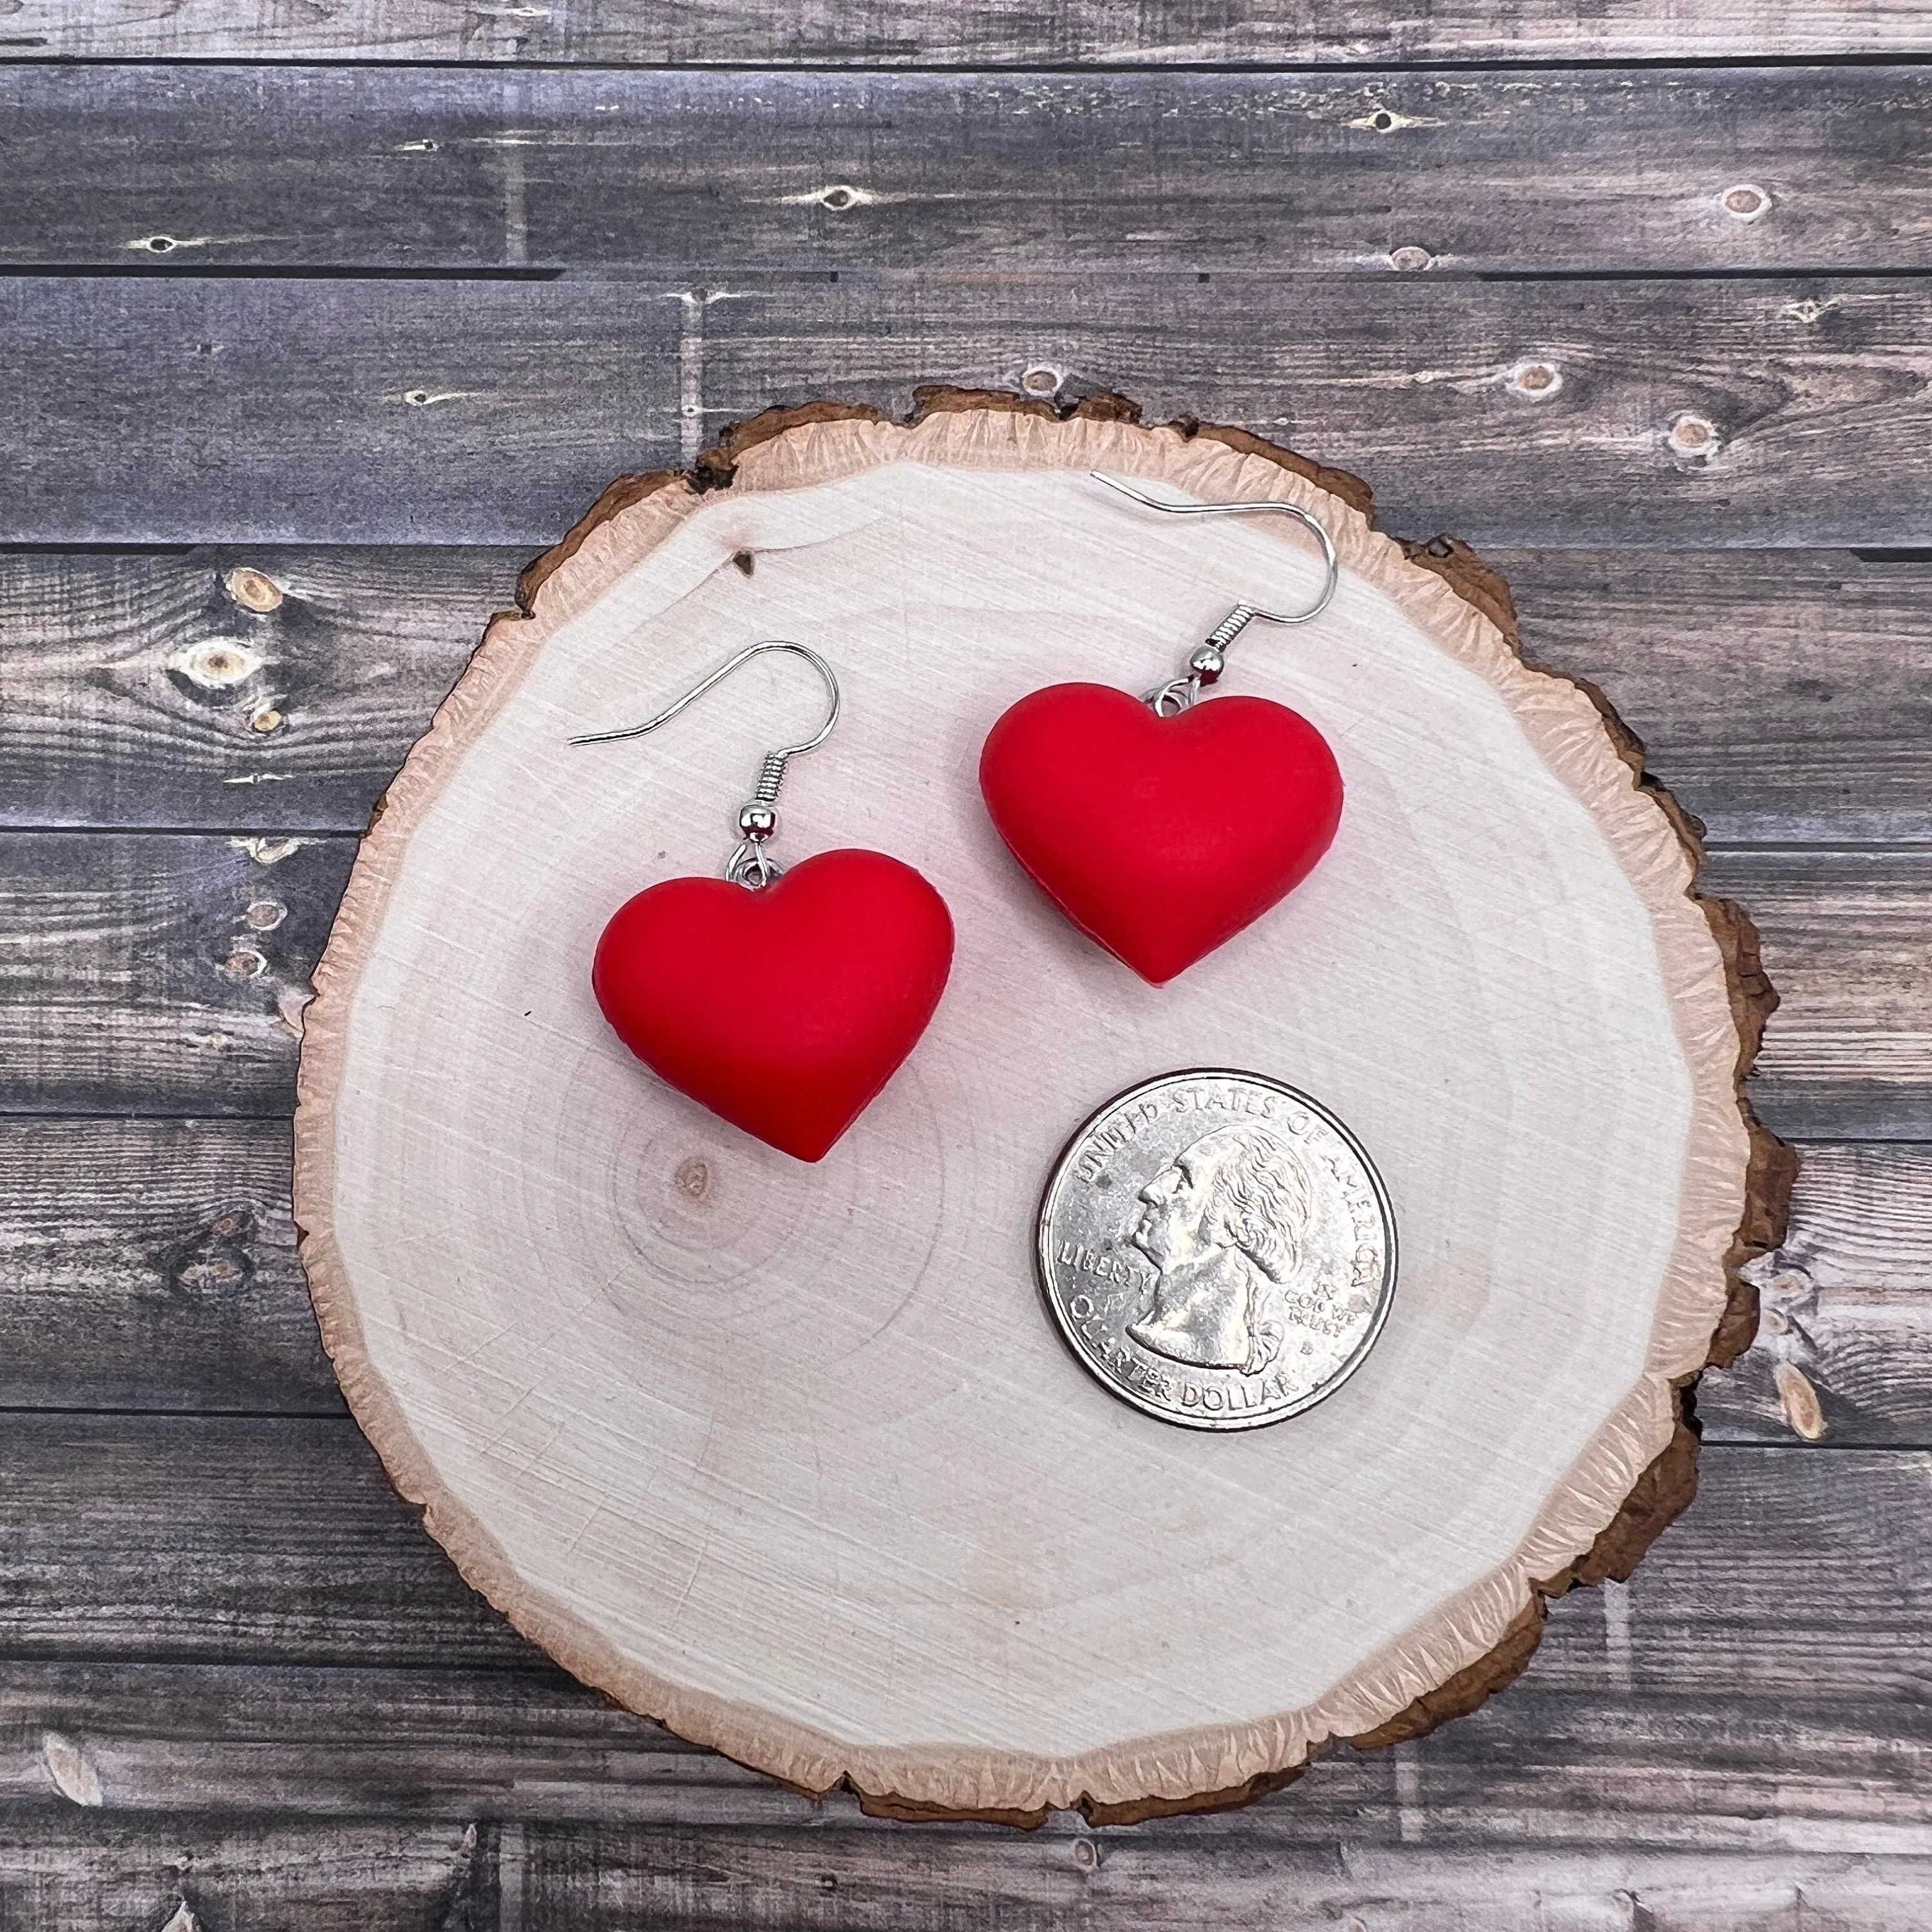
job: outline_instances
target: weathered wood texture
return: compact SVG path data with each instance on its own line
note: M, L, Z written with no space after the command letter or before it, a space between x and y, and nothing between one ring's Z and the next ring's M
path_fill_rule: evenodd
M259 546L169 555L0 554L0 821L23 826L230 828L254 832L357 830L467 658L490 611L512 604L521 550L298 550ZM1532 657L1600 684L1649 750L1652 767L1718 843L1869 843L1932 840L1932 745L1926 697L1932 680L1932 562L1868 562L1849 553L1501 552Z
M0 1408L340 1414L342 1401L317 1338L290 1219L290 1132L279 1120L14 1120L0 1122ZM1932 1448L1932 1154L1923 1145L1824 1144L1805 1147L1790 1234L1780 1252L1754 1269L1766 1310L1756 1344L1728 1371L1709 1372L1698 1389L1697 1411L1707 1442L1789 1442L1820 1436L1832 1444Z
M0 280L0 533L19 542L265 541L546 544L616 475L691 458L724 422L834 392L901 413L923 382L1132 394L1154 422L1190 412L1309 446L1380 483L1384 526L1413 536L1449 529L1481 546L1912 545L1925 533L1918 464L1932 422L1932 281L1887 278L1520 281L1398 275L1383 282L1253 275L866 273L816 278L548 284L19 278Z
M0 1415L9 1496L0 1534L0 1571L8 1580L0 1612L0 1654L14 1656L347 1663L367 1658L425 1666L452 1658L524 1664L538 1657L459 1578L385 1478L372 1450L346 1418L201 1418L16 1414Z
M1743 900L1765 938L1765 962L1784 1004L1770 1024L1752 1091L1767 1120L1796 1138L1932 1138L1932 956L1925 940L1932 925L1932 854L1919 849L1832 852L1730 850L1714 854L1705 875L1707 890Z
M680 273L891 266L1358 272L1915 268L1932 258L1932 92L1918 67L1249 75L1216 73L955 75L352 70L112 70L0 69L0 158L12 187L0 215L0 262L18 265L520 268L531 265Z
M354 840L16 834L0 862L0 926L11 941L0 954L0 1112L285 1113L291 1108L302 1004L354 856Z
M1589 1932L1632 1924L1663 1932L1917 1932L1932 1895L1932 1864L1906 1856L1642 1856L1613 1851L1562 1856L1456 1847L1451 1828L1435 1840L1360 1856L1347 1843L1297 1856L1174 1833L1123 1845L1048 1842L1015 1855L980 1838L920 1848L742 1834L723 1845L704 1836L536 1826L499 1840L496 1900L503 1921L537 1932L602 1932L645 1924L832 1928L898 1927L912 1913L925 1922L1006 1929L1090 1922L1157 1932L1220 1932L1231 1924L1268 1926L1271 1932Z
M0 1670L0 1795L41 1812L94 1792L107 1809L626 1819L721 1828L857 1821L843 1799L820 1808L599 1700L542 1663L470 1596L390 1492L351 1424L5 1418L0 1436L24 1486L2 1554L17 1574ZM1708 1450L1700 1502L1627 1585L1576 1594L1552 1606L1543 1646L1521 1684L1480 1713L1395 1754L1331 1753L1293 1790L1252 1814L1109 1838L1120 1846L1177 1828L1228 1846L1477 1841L1852 1852L1932 1849L1932 1736L1924 1716L1928 1575L1920 1460L1886 1453ZM101 1472L121 1478L103 1506L77 1513L76 1496Z
M357 831L474 648L493 610L512 606L524 551L403 549L305 551L260 548L159 555L0 555L0 813L15 824Z
M19 1119L0 1122L0 1408L190 1410L340 1414L342 1400L320 1341L296 1254L290 1198L290 1135L282 1122Z
M841 1794L818 1802L680 1740L553 1672L480 1668L14 1663L0 1664L0 1799L22 1819L59 1813L94 1790L110 1814L219 1812L460 1820L478 1816L644 1823L715 1833L722 1856L731 1832L793 1828L795 1857L820 1833L872 1838L877 1856L891 1858L905 1838ZM1319 1760L1294 1792L1242 1815L1108 1833L1102 1843L1118 1850L1165 1837L1215 1857L1346 1843L1360 1852L1406 1844L1730 1848L1843 1852L1932 1848L1932 1810L1924 1794L1932 1741L1922 1702L1826 1682L1784 1693L1725 1682L1688 1692L1664 1684L1624 1638L1641 1629L1643 1606L1615 1596L1610 1624L1594 1597L1557 1606L1539 1660L1503 1700L1395 1754L1334 1750ZM1067 1846L1066 1822L1054 1820L1035 1843ZM1023 1868L1024 1840L996 1839Z
M354 856L353 839L52 833L14 833L0 840L0 927L14 937L0 958L0 1112L278 1115L291 1110L302 1004ZM1786 1003L1771 1024L1754 1091L1766 1122L1790 1138L1932 1138L1932 986L1923 940L1932 908L1932 856L1912 850L1727 850L1713 859L1710 886L1751 906L1764 937L1766 962Z
M1916 478L1932 356L1920 305L1932 302L1932 284L1880 280L1491 282L1401 276L1373 290L1328 279L1288 288L1269 278L1137 280L1130 305L1100 278L1016 277L998 282L932 275L846 275L798 285L784 301L714 299L702 312L706 407L742 398L801 401L799 363L838 369L842 394L895 407L919 372L973 364L997 383L1036 363L1064 374L1063 394L1098 388L1135 396L1155 422L1184 410L1247 426L1376 482L1382 525L1405 536L1449 530L1481 547L1919 543L1925 524L1917 484L1894 494L1875 466L1894 461ZM1195 376L1196 400L1185 404L1172 384L1184 369Z
M438 1932L495 1932L495 1838L472 1826L388 1824L371 1820L292 1826L247 1817L127 1820L68 1808L50 1817L10 1816L0 1848L0 1924L26 1932L120 1932L129 1926L195 1932L198 1928L256 1929L300 1925L304 1932L370 1932L373 1927L438 1928ZM483 1882L491 1903L487 1918L473 1909Z
M1774 50L1796 56L1932 52L1932 33L1912 0L1758 0L1747 8L1652 0L1612 9L1522 0L1486 8L1467 0L1435 0L1423 8L1378 0L1339 16L1308 13L1273 0L1082 1L1049 9L1011 0L962 10L918 0L815 0L805 6L706 0L666 10L628 0L450 9L430 0L353 0L324 11L146 0L20 0L0 37L0 56L28 58L334 60L374 59L626 64L814 64L873 67L928 64L971 68L1066 63L1151 66L1419 60L1749 58Z
M1712 844L1906 844L1932 840L1932 556L1882 560L1843 553L1492 553L1510 582L1530 657L1598 684L1647 747L1651 770L1705 825Z
M1091 1922L1136 1932L1226 1932L1228 1924L1266 1924L1272 1932L1596 1932L1636 1923L1648 1932L1918 1932L1932 1904L1932 1861L1897 1850L1856 1856L1796 1852L1460 1852L1427 1840L1384 1850L1227 1844L1180 1824L1132 1841L1069 1834L1014 1843L982 1828L886 1839L868 1830L680 1829L482 1822L473 1826L292 1826L242 1819L218 1825L90 1820L28 1826L10 1858L0 1853L0 1910L12 1924L72 1932L120 1932L125 1926L201 1925L344 1932L391 1925L455 1932L638 1932L638 1928L728 1926L750 1932L889 1932L914 1923L1013 1932Z
M76 541L340 537L353 541L456 541L460 527L487 541L542 544L562 532L618 472L651 466L678 448L677 293L647 283L558 287L522 284L46 280L0 280L0 440L13 482L0 487L0 536Z
M1784 1246L1753 1267L1762 1310L1756 1343L1726 1371L1709 1371L1697 1387L1697 1409L1708 1441L1821 1439L1832 1443L1932 1448L1932 1148L1869 1144L1804 1147L1792 1224Z

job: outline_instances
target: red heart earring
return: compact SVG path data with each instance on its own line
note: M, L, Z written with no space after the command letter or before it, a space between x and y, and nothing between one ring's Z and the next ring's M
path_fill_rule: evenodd
M1297 519L1320 540L1328 569L1323 591L1308 610L1283 614L1241 602L1190 656L1186 673L1138 699L1114 687L1076 682L1048 686L1018 700L994 723L982 748L980 783L994 824L1019 862L1076 925L1151 983L1162 986L1252 923L1308 875L1334 838L1343 802L1341 774L1326 739L1305 717L1273 700L1241 695L1196 710L1196 699L1222 676L1228 645L1255 618L1283 625L1307 622L1325 611L1339 585L1339 563L1331 538L1318 518L1288 502L1169 503L1096 472L1096 479L1151 509L1182 516L1276 512Z
M949 977L954 940L951 916L939 892L914 868L876 850L844 848L819 854L782 872L764 848L777 828L776 802L789 759L823 745L839 718L842 699L835 674L818 653L798 644L772 640L747 646L658 716L638 726L574 736L573 745L628 740L656 730L757 654L780 650L806 658L825 681L831 709L814 736L766 756L752 796L736 816L740 840L718 879L682 876L656 884L626 902L605 926L595 954L592 986L603 1014L629 1050L669 1084L758 1139L803 1161L819 1161L884 1088L927 1028Z

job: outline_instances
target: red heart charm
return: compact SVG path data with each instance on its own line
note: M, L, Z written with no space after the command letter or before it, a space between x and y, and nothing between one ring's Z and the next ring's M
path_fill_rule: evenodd
M592 984L603 1014L631 1051L670 1085L754 1136L805 1162L819 1161L886 1084L928 1024L950 974L953 926L944 899L916 870L874 850L842 849L812 856L758 891L719 878L674 878L632 897L608 922L596 950Z
M1154 985L1162 985L1250 924L1306 878L1334 840L1342 806L1342 776L1326 740L1310 722L1280 704L1249 696L1220 696L1166 718L1123 691L1099 685L1067 682L1035 692L1015 704L994 724L982 748L980 782L994 825L1021 864L1076 925Z

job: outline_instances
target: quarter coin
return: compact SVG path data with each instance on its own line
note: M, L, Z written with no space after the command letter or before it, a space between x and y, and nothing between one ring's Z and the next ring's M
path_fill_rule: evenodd
M1058 1326L1082 1364L1114 1395L1148 1414L1184 1426L1222 1431L1260 1427L1303 1412L1334 1391L1360 1364L1387 1319L1396 1276L1396 1229L1387 1192L1368 1154L1346 1124L1316 1099L1280 1082L1244 1070L1198 1070L1162 1074L1114 1096L1080 1126L1053 1169L1040 1208L1036 1258L1042 1289Z

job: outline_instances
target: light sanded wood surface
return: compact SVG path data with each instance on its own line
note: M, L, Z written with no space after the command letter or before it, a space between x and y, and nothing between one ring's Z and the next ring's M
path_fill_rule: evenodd
M1487 620L1334 496L1261 458L1122 424L968 410L905 430L849 421L795 429L750 452L731 490L698 499L678 484L602 524L542 585L531 619L504 618L394 787L362 852L306 1019L296 1208L326 1335L357 1414L470 1579L574 1670L686 1734L815 1789L836 1782L958 1811L1189 1798L1292 1766L1329 1736L1367 1732L1486 1656L1546 1579L1587 1551L1676 1426L1674 1382L1701 1367L1726 1296L1724 1260L1743 1214L1746 1141L1732 1084L1740 1050L1723 969L1679 842L1574 685L1526 671ZM1037 1309L1027 1256L1036 1195L1062 1139L1109 1092L1187 1064L1250 1066L1321 1095L1363 1136L1392 1190L1406 1255L1395 1317L1354 1381L1294 1424L1231 1439L1172 1430L1116 1406L1066 1359ZM652 879L704 868L758 753L790 735L800 693L772 682L692 712L652 744L566 750L569 733L649 712L740 644L776 634L824 647L845 680L848 720L788 794L790 849L874 843L920 866L948 897L961 936L953 987L914 1062L823 1166L806 1168L748 1142L641 1074L604 1029L587 990L587 958L608 912ZM1054 678L1156 680L1238 596L1306 602L1316 560L1266 530L1166 523L1102 493L1091 467L1150 476L1198 500L1289 495L1330 523L1346 568L1330 616L1291 639L1244 639L1234 684L1304 708L1338 748L1350 800L1334 851L1287 906L1167 990L1145 988L1064 926L1004 858L971 783L979 738L1006 702Z

